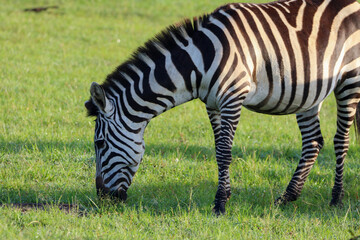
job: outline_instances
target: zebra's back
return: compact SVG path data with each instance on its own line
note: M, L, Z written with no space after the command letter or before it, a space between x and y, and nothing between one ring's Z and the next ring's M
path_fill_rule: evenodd
M209 105L220 105L224 95L231 94L237 86L243 87L244 83L248 84L248 92L243 104L246 107L255 111L272 114L285 114L303 112L321 103L334 89L341 79L359 75L359 61L357 57L360 53L360 4L351 0L332 0L328 1L302 0L290 0L263 4L229 4L218 9L212 14L206 27L216 35L223 48L217 51L221 56L216 63L216 56L213 65L220 65L223 69L223 73L216 76L218 81L214 81L205 87L209 93L203 99ZM215 70L207 72L212 78L209 82L214 79ZM214 46L218 43L214 42Z

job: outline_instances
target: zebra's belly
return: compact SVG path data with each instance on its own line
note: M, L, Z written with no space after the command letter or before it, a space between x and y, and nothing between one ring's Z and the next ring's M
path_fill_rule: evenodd
M273 109L267 110L269 109L263 109L256 106L246 105L244 105L244 107L252 111L265 114L274 115L285 115L294 114L298 113L305 112L315 106L315 105L309 108L300 107L291 105L289 108L284 111L284 110Z
M269 92L267 86L255 85L253 84L247 96L244 101L243 106L250 110L261 113L275 115L284 115L297 113L304 112L320 104L326 97L326 95L321 96L315 99L315 95L314 91L310 90L306 93L304 93L304 88L298 84L296 91L291 91L291 89L286 89L281 91L279 86L275 84L272 92Z

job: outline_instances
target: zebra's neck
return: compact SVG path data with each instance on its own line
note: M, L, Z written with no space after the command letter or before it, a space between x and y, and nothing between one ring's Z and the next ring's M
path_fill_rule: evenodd
M186 102L199 97L199 90L204 71L204 65L202 53L193 41L193 37L201 23L208 18L206 16L193 21L187 20L179 26L171 26L160 34L154 39L147 42L144 47L138 49L130 60L118 67L113 73L108 76L106 81L103 85L104 89L123 111L127 118L135 122L140 122L147 121L167 110Z

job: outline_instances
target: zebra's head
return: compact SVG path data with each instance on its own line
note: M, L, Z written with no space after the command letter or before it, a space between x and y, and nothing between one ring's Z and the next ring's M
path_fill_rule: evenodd
M127 196L127 191L138 168L144 153L144 149L143 133L147 123L135 123L123 116L123 112L120 105L110 91L106 92L103 87L96 83L92 83L90 90L91 98L85 103L89 116L96 116L94 143L96 156L96 184L97 192L100 197L106 194L116 197L125 202Z

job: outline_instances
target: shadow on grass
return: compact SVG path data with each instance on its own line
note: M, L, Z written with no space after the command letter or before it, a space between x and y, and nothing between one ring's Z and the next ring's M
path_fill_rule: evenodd
M23 212L27 212L31 210L47 210L56 208L68 213L74 214L79 217L85 217L90 215L113 214L130 214L139 213L143 214L173 216L186 214L191 215L197 213L206 216L211 216L216 187L216 183L209 181L201 181L192 183L168 182L163 182L149 183L145 185L136 185L129 189L129 197L126 203L122 203L109 198L99 199L96 195L95 190L85 189L81 192L77 189L66 189L63 191L45 191L34 189L20 189L16 193L10 190L2 189L0 205L10 208L16 208ZM295 202L280 207L274 206L273 201L277 196L272 193L272 189L267 186L248 186L244 187L233 188L233 194L231 199L227 206L227 217L237 217L242 214L249 216L261 217L268 216L277 215L281 212L282 217L289 218L289 220L293 220L295 216L299 216L311 219L319 218L323 221L332 220L334 216L344 216L350 211L355 214L353 217L360 220L360 215L355 216L360 207L360 203L355 197L356 193L352 192L346 198L343 208L334 208L329 206L330 194L328 186L322 186L315 189L311 188L306 191L306 196L303 196ZM41 198L49 199L45 201L39 201L39 195L46 195ZM19 194L27 197L18 197ZM278 209L274 213L273 209Z
M97 198L95 188L91 189L58 189L41 189L36 187L24 189L6 189L0 186L0 204L26 204L23 206L37 206L33 203L60 205L73 204L92 214L96 214L105 211L111 212L116 211L125 212L128 208L153 214L173 214L196 210L203 214L210 214L217 186L217 182L205 180L191 180L187 183L176 181L158 181L140 185L135 183L128 191L129 197L126 204L107 199L101 201ZM260 216L274 207L273 202L287 186L280 186L273 188L275 179L268 179L269 184L262 186L254 186L232 187L233 196L228 205L228 211L230 215L233 208L235 212L252 210L251 214ZM289 218L293 216L294 208L300 214L308 215L316 217L323 217L323 212L318 209L324 209L330 212L332 208L327 207L331 197L331 186L324 185L318 186L310 186L306 183L305 192L298 201L281 208ZM16 154L25 151L36 151L45 152L52 149L77 151L92 150L92 141L85 141L63 142L59 141L13 142L5 142L0 139L0 146L3 154ZM215 162L215 154L213 148L197 146L189 146L184 144L178 145L170 143L166 145L158 144L148 144L146 154L160 154L165 157L176 152L181 153L183 157L191 161L207 161L211 159ZM279 146L269 147L260 149L246 146L246 150L235 145L233 152L234 158L246 158L253 155L261 161L265 161L270 156L275 159L280 158L293 164L294 168L288 171L294 171L300 155L300 149L290 147L283 149ZM356 210L360 207L358 194L359 188L355 189L347 189L347 193L344 211L349 208ZM320 155L318 163L326 167L330 165L325 159L333 155L333 150L325 147ZM273 169L266 169L265 176L271 176ZM349 155L358 153L350 148ZM320 178L324 177L314 173ZM330 164L335 167L335 162Z

